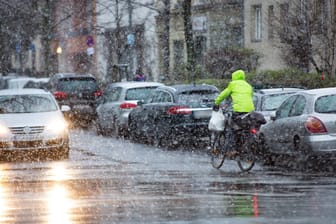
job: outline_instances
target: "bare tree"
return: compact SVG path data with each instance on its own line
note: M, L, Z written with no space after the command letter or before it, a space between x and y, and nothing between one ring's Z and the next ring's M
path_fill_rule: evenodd
M20 65L21 70L16 72L23 72L23 63L25 59L24 51L27 51L35 34L35 30L37 29L38 25L37 21L35 21L35 15L30 11L36 10L36 6L33 1L20 1L16 0L10 1L6 1L2 0L0 4L0 54L2 59L1 62L1 72L7 72L11 70L10 57L14 51L17 58L18 58Z
M318 1L296 0L289 3L283 3L279 2L280 14L277 20L278 22L277 31L280 42L279 46L282 47L284 59L290 66L300 69L305 72L310 71L311 64L318 73L325 72L330 75L335 76L335 59L336 47L335 38L336 32L335 27L336 23L335 16L335 0L322 0Z
M103 30L100 34L104 35L106 46L106 51L104 52L107 62L107 72L109 81L119 81L124 78L131 79L134 73L134 70L139 69L146 73L147 78L151 78L152 74L150 65L152 64L149 54L145 51L153 45L153 41L149 42L145 38L146 26L148 24L153 13L159 13L159 10L156 6L154 1L126 0L107 0L99 2L99 7L98 14L102 16L110 15L109 19L109 23L103 24L98 24L97 29ZM134 37L133 43L128 37Z
M184 31L185 39L187 51L187 80L194 80L195 66L195 54L194 43L192 26L191 15L191 9L192 11L191 4L192 0L185 0L183 4L183 11Z
M169 47L170 37L169 32L170 34L170 0L163 0L161 1L162 7L158 7L158 18L157 16L158 24L156 24L162 27L162 29L159 33L159 38L160 46L162 46L161 50L160 51L162 55L163 61L163 73L164 77L168 82L172 79L169 75L170 65L170 51Z

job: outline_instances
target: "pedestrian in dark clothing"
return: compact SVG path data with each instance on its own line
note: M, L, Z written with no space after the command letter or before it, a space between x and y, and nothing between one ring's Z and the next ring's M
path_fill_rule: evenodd
M134 81L145 81L145 79L146 79L144 74L139 70L138 69L134 78Z

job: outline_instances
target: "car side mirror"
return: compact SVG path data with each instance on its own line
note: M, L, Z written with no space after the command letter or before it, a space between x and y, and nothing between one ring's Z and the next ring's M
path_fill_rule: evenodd
M142 98L141 100L137 101L137 105L140 106L146 103L145 102Z
M99 105L105 103L106 100L104 96L99 97L96 101L96 104Z
M62 113L63 112L67 112L71 110L70 106L66 105L62 105L61 108Z
M275 121L277 117L277 112L276 111L272 111L270 115L270 119L273 121Z

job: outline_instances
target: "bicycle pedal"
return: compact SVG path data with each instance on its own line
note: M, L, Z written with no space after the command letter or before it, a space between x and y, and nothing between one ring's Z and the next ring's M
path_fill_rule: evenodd
M212 152L213 155L217 156L218 154L218 149L213 149Z

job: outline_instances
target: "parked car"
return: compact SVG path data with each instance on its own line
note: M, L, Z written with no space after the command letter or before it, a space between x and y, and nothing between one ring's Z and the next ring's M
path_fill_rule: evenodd
M95 77L93 75L89 74L63 73L57 73L50 77L47 87L53 94L60 106L65 105L70 106L71 110L65 114L66 118L71 122L73 126L79 125L83 127L87 127L93 121L96 119L96 109L97 103L98 98L102 95L102 92Z
M260 134L262 145L260 154L265 155L271 154L278 155L289 155L304 161L315 156L320 156L329 158L335 156L336 150L336 88L323 88L300 91L288 97L276 111L275 115L271 117L271 121L261 127Z
M55 99L51 93L47 91L39 89L11 89L0 91L0 153L1 157L11 158L21 152L29 152L29 155L33 155L38 156L44 152L47 157L56 158L67 158L69 155L69 135L66 121ZM69 108L65 106L61 109L66 110Z
M254 103L255 107L255 111L262 113L267 121L271 120L270 119L270 116L275 113L276 110L287 97L299 91L301 91L305 89L297 88L270 88L268 89L261 89L255 90L253 98Z
M163 145L173 146L180 143L184 144L189 141L198 140L201 138L209 136L208 124L211 116L213 103L220 91L215 86L209 85L201 85L188 84L184 85L162 86L154 90L147 104L140 102L140 105L131 111L129 115L129 130L130 138L134 140L141 140L158 146Z
M8 83L8 87L6 88L11 89L16 89L23 88L26 83L30 81L36 79L33 77L14 77L16 78L12 78L7 81Z
M44 77L42 78L35 78L30 80L24 84L23 88L35 88L46 89L47 87L47 86L49 79L48 77Z
M128 117L131 110L137 107L137 102L148 99L152 90L164 85L164 84L157 82L137 82L131 81L129 82L120 82L109 84L104 90L98 106L96 110L97 114L97 122L96 120L97 130L98 134L102 134L105 135L111 133L115 134L117 136L121 135L126 136L128 132Z

